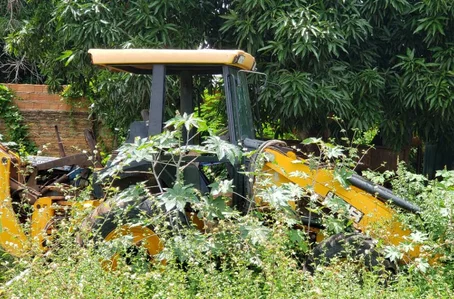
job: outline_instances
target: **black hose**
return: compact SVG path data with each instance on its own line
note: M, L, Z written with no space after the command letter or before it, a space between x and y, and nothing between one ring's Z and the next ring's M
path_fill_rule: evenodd
M403 209L417 214L420 210L420 208L404 199L397 196L390 191L390 190L378 185L376 185L371 182L366 180L358 175L354 174L349 180L352 185L357 187L373 195L378 195L378 198L384 201L390 200L393 204Z

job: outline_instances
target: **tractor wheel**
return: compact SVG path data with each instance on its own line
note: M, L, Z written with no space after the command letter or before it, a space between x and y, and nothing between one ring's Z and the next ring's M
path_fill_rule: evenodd
M359 233L353 233L347 234L339 233L324 240L314 247L312 254L306 261L305 268L312 273L314 273L315 268L320 265L328 266L335 258L340 260L350 258L358 261L364 264L368 270L374 270L375 267L382 267L387 273L392 274L397 273L397 265L385 258L376 250L374 240L371 238Z
M151 226L136 225L132 224L139 219L153 215L151 206L149 200L145 200L138 204L126 203L114 205L107 203L103 203L95 209L92 213L84 222L82 226L85 233L89 232L90 237L106 241L112 241L116 239L128 236L131 243L128 249L128 253L131 254L138 251L140 247L145 248L150 258L159 253L164 247L161 240ZM108 259L101 262L105 269L116 269L120 253L115 253ZM77 240L82 246L83 242L80 234Z

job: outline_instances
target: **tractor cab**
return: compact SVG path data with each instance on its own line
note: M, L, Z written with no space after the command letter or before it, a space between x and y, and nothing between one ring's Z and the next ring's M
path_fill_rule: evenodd
M214 50L210 49L198 50L135 49L90 49L93 64L115 71L151 75L151 88L149 109L142 112L142 121L135 121L130 125L129 136L126 142L133 142L136 137L143 138L156 135L162 132L166 114L171 104L170 109L179 110L181 114L194 112L201 102L200 97L201 92L199 83L203 80L213 87L216 82L223 87L216 90L222 94L222 104L217 112L226 116L224 137L228 139L230 143L237 144L247 139L253 139L255 134L250 100L248 92L247 74L255 70L255 59L249 54L240 50ZM197 167L186 167L184 175L186 183L191 184L203 192L207 191L206 186L210 183L203 180L199 163ZM233 179L237 194L245 194L245 177L239 171L239 166L225 164L230 178ZM169 82L179 82L179 103L172 103L168 102ZM120 188L145 180L140 176L135 177L125 172L117 183ZM129 166L130 173L135 173L149 169L149 165L140 162ZM164 170L162 177L164 183L168 186L172 185L175 177L170 170ZM233 197L233 204L240 204L241 199ZM219 163L213 161L203 163ZM198 159L202 163L203 158Z
M227 118L229 142L235 144L247 138L254 138L254 132L253 121L246 77L247 72L255 70L255 59L249 54L240 50L214 50L210 49L198 50L134 49L93 49L89 50L92 58L93 64L105 67L114 71L119 71L137 74L147 74L152 75L152 80L149 110L144 115L144 121L131 123L129 141L133 141L135 137L147 137L162 133L166 106L166 81L169 76L176 76L180 81L179 108L180 113L193 113L196 107L200 102L194 98L194 82L200 78L214 77L223 83L223 94L225 98L225 111Z

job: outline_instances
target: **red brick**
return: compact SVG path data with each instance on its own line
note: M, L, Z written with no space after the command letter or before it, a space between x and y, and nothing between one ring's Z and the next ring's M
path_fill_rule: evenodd
M8 87L16 92L34 92L34 86L29 84L9 84Z
M47 93L47 85L34 85L34 92L37 93Z
M53 95L42 93L40 94L35 94L31 97L34 99L41 101L59 101L60 99L61 98L57 95Z
M21 101L17 102L16 103L17 107L21 110L26 110L33 109L33 103Z
M23 99L28 99L31 97L29 96L33 94L32 92L28 92L22 91L20 92L15 92L15 94L18 98Z
M32 99L33 93L20 93L22 94L18 95L20 99L25 101L30 100Z
M33 94L29 97L33 100L39 101L43 101L47 99L47 95L43 94L39 94L35 93Z

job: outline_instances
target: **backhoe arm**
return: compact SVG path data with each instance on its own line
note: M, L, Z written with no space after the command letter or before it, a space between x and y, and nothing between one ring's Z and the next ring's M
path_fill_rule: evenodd
M357 180L363 182L363 185L356 183L346 188L343 186L334 178L333 171L328 169L311 169L305 161L297 157L293 151L281 150L277 147L270 147L263 151L272 157L271 161L265 163L263 170L266 173L270 174L273 181L277 186L286 183L294 183L307 190L309 188L313 190L319 197L320 203L335 196L345 202L348 209L348 213L356 228L364 232L371 232L371 234L378 231L387 232L386 234L380 234L380 238L385 239L386 242L397 245L403 241L411 233L409 230L403 229L403 225L397 219L397 212L392 206L387 203L394 202L393 197L398 201L397 205L412 212L417 212L418 208L406 201L397 197L389 190L382 187L374 187L378 192L373 192L369 187L374 185L358 176L354 177ZM419 250L415 249L409 253L411 257L415 257L419 254ZM306 174L302 176L290 175L297 172Z

